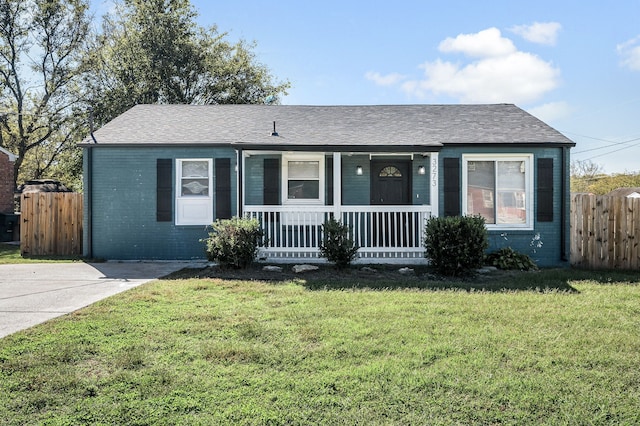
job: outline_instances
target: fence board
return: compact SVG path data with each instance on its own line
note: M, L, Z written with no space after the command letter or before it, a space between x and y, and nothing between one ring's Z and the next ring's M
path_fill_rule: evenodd
M585 211L587 218L587 227L588 233L587 246L585 252L585 259L588 264L594 264L594 257L596 253L596 240L595 219L596 215L594 213L596 207L595 204L595 198L589 197L588 199L587 208Z
M585 238L585 232L589 232L584 226L584 197L571 197L570 220L571 249L570 256L570 261L572 265L580 266L580 264L583 260L584 256L584 246L583 242Z
M621 268L627 261L627 216L625 213L626 201L628 200L624 197L610 197L613 205L613 216L615 220L613 235L613 241L614 249L608 251L613 253L613 268Z
M571 262L572 266L596 269L605 268L636 269L640 268L640 199L630 199L622 197L598 196L587 194L572 194L571 203L571 224L570 228L571 250Z
M21 196L21 255L36 255L74 256L82 254L82 194L74 193L28 193Z

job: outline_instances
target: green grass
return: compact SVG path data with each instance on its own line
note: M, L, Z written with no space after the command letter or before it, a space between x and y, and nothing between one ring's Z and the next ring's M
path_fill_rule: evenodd
M70 315L0 340L0 423L5 424L346 424L640 424L640 280L639 274L552 270L504 277L487 291L462 283L431 282L417 289L415 280L380 283L380 290L299 280L274 282L189 278L159 280L111 298Z
M52 263L81 261L81 257L45 256L34 256L22 257L20 253L20 246L14 244L0 243L0 264L9 264L32 263Z

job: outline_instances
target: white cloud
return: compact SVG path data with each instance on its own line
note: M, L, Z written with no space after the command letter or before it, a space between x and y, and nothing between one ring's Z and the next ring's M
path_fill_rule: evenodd
M382 75L377 72L369 71L365 74L365 78L371 81L380 86L392 86L397 84L406 78L404 75L397 73L391 73L386 75Z
M454 38L448 38L441 42L439 46L440 51L446 53L452 53L459 52L471 57L492 57L508 55L514 53L516 49L512 41L501 36L500 30L496 28L490 28L474 34L461 34Z
M640 71L640 36L637 37L616 46L616 50L621 57L622 58L621 65L635 71Z
M528 109L528 112L536 117L541 120L548 123L557 120L564 118L570 114L571 109L568 103L562 101L560 102L554 102L548 103L535 107Z
M560 23L554 22L541 23L537 22L530 25L518 25L511 28L509 30L521 36L528 41L535 43L553 46L556 44L558 34L562 27Z
M559 86L560 78L560 70L554 67L552 63L544 60L534 54L518 50L510 38L503 37L499 29L491 28L472 34L461 34L456 37L445 38L439 45L439 50L444 54L463 53L468 58L460 62L454 62L439 58L420 65L424 72L423 77L413 78L397 73L382 75L376 72L368 72L364 77L380 85L398 87L410 97L421 99L431 98L439 96L453 98L466 103L532 103Z
M499 30L492 28L475 34L466 34L447 39L440 44L440 50L444 52L462 52L475 58L470 62L462 65L440 59L423 64L424 78L417 80L409 80L401 85L401 89L410 96L425 99L428 94L443 95L456 98L463 102L474 103L500 103L504 102L515 103L527 103L535 101L558 86L560 72L549 63L530 53L518 51L510 40L502 36Z

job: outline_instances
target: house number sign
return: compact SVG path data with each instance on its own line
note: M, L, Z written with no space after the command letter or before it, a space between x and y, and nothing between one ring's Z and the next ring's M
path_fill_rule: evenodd
M438 162L437 158L432 158L431 165L431 185L435 187L437 185L438 163Z

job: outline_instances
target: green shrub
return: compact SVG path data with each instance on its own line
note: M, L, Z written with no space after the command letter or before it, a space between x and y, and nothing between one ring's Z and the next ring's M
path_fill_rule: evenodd
M216 220L212 225L213 231L209 233L209 237L203 241L206 243L206 251L208 260L217 262L221 267L234 268L238 269L245 268L251 264L256 257L259 246L262 242L263 233L260 227L260 222L256 219L234 217L230 219Z
M433 217L428 220L425 229L424 243L425 247L425 255L430 261L432 266L438 273L451 276L462 275L482 266L484 258L484 253L488 246L488 238L485 226L485 220L482 216Z
M525 254L517 252L510 247L504 247L491 253L487 256L486 263L488 264L504 270L520 270L524 271L533 270L537 270L538 268L536 264L531 257Z
M350 236L351 231L350 227L341 223L333 218L331 218L322 224L323 238L320 247L320 255L336 265L340 269L349 266L351 262L356 256L359 248Z

